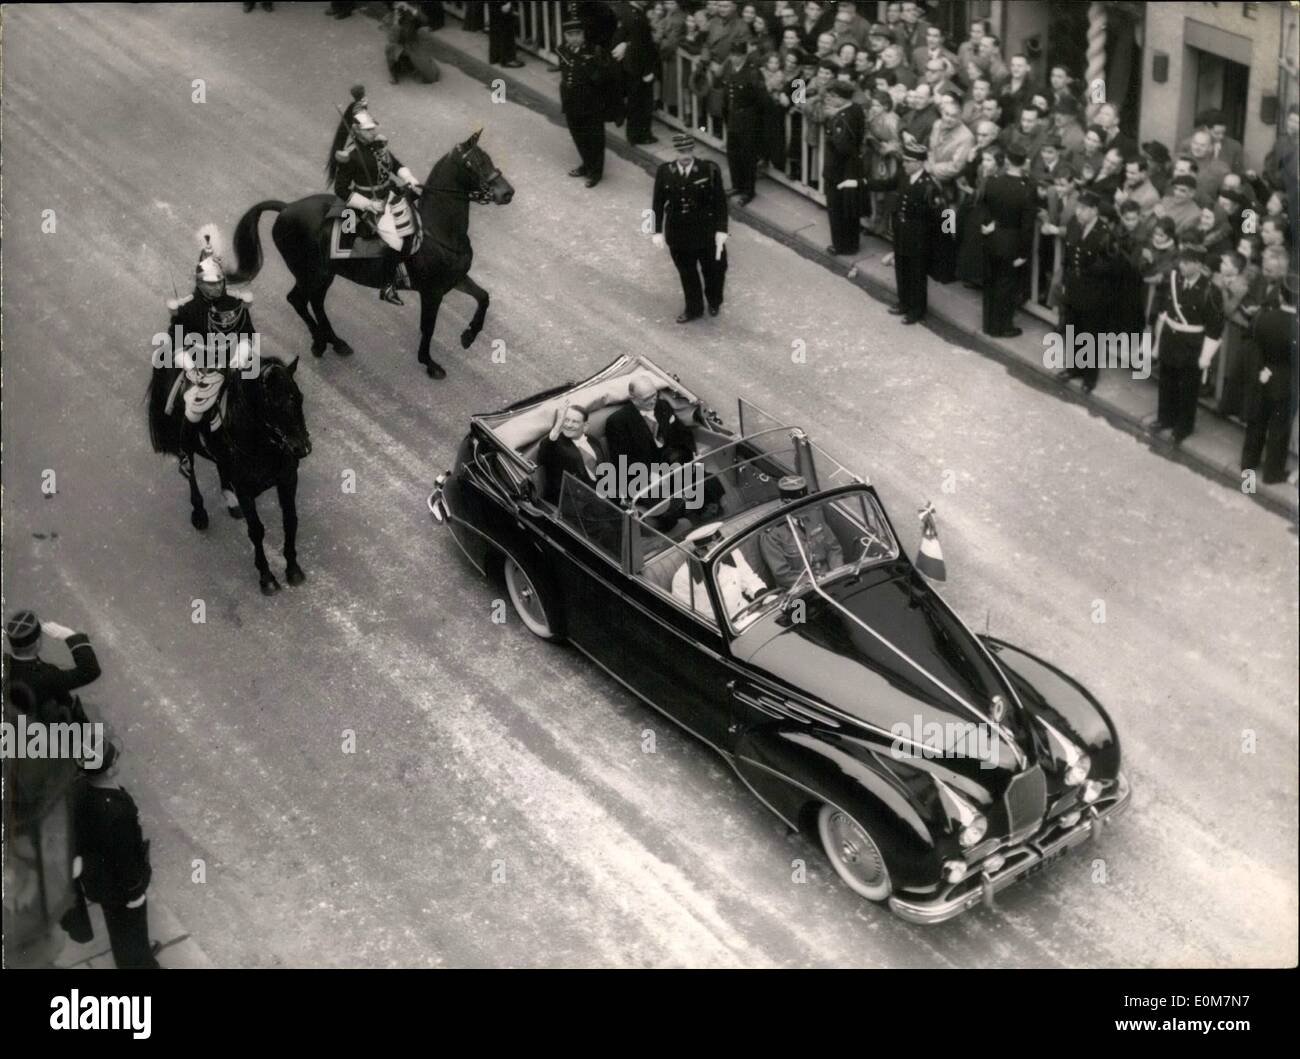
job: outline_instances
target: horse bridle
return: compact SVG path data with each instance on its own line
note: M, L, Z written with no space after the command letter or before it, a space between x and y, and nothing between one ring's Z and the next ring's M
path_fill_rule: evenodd
M278 449L284 454L292 455L292 446L289 439L284 431L278 424L270 422L263 416L259 416L260 423ZM248 456L248 452L235 442L234 433L227 428L226 433L228 443L232 451ZM263 383L266 374L274 368L275 362L265 364L259 373L258 379L259 383Z
M492 200L491 184L501 175L501 170L494 165L491 172L485 177L480 179L479 186L471 192L458 187L451 187L433 186L431 190L458 197L480 204L490 204ZM474 167L468 160L469 151L477 148L466 149L463 145L457 145L455 149L458 157L469 171L476 176L478 175Z

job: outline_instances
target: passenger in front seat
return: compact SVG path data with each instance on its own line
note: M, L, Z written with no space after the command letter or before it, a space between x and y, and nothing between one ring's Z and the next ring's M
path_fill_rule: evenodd
M694 529L685 539L694 554L677 570L672 583L672 594L709 620L717 623L704 581L703 559L714 546L721 541L722 522L714 522ZM717 582L727 615L734 615L769 587L754 571L738 547L720 558L716 567Z

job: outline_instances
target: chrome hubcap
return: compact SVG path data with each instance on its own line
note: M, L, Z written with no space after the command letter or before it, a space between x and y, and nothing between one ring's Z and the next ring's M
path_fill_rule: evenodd
M847 871L867 886L878 884L884 876L884 863L881 854L873 841L845 814L836 812L830 820L840 861Z

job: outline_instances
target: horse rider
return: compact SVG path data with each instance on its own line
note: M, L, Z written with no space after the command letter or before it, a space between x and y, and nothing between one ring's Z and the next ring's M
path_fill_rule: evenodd
M330 159L335 162L334 193L355 210L362 211L387 248L381 259L381 299L396 305L404 304L397 292L397 272L399 264L412 251L416 232L415 219L405 192L418 196L423 189L414 176L389 150L375 120L364 106L364 87L353 86L354 101L343 114L350 138Z
M250 292L228 292L225 272L220 255L220 238L215 225L205 225L199 232L200 254L195 271L195 290L188 296L166 301L172 315L168 337L172 346L173 364L182 370L165 406L169 415L179 395L185 405L182 424L180 466L187 477L192 471L191 457L198 440L199 425L206 423L209 431L221 426L219 400L230 370L246 371L252 366L259 344L248 308L253 298Z

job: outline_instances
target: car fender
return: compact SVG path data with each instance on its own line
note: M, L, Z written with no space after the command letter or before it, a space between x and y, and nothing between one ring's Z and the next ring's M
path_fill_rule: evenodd
M1119 775L1121 760L1120 744L1117 730L1107 711L1089 691L1057 667L1021 648L995 638L983 636L982 639L1012 684L1026 711L1043 718L1085 749L1092 759L1094 775L1109 780Z
M812 808L826 802L846 812L868 830L880 846L896 888L928 887L937 880L941 865L934 835L947 822L931 820L875 757L874 752L857 739L775 724L746 731L735 746L733 767L762 800L790 824L803 830L812 824Z

